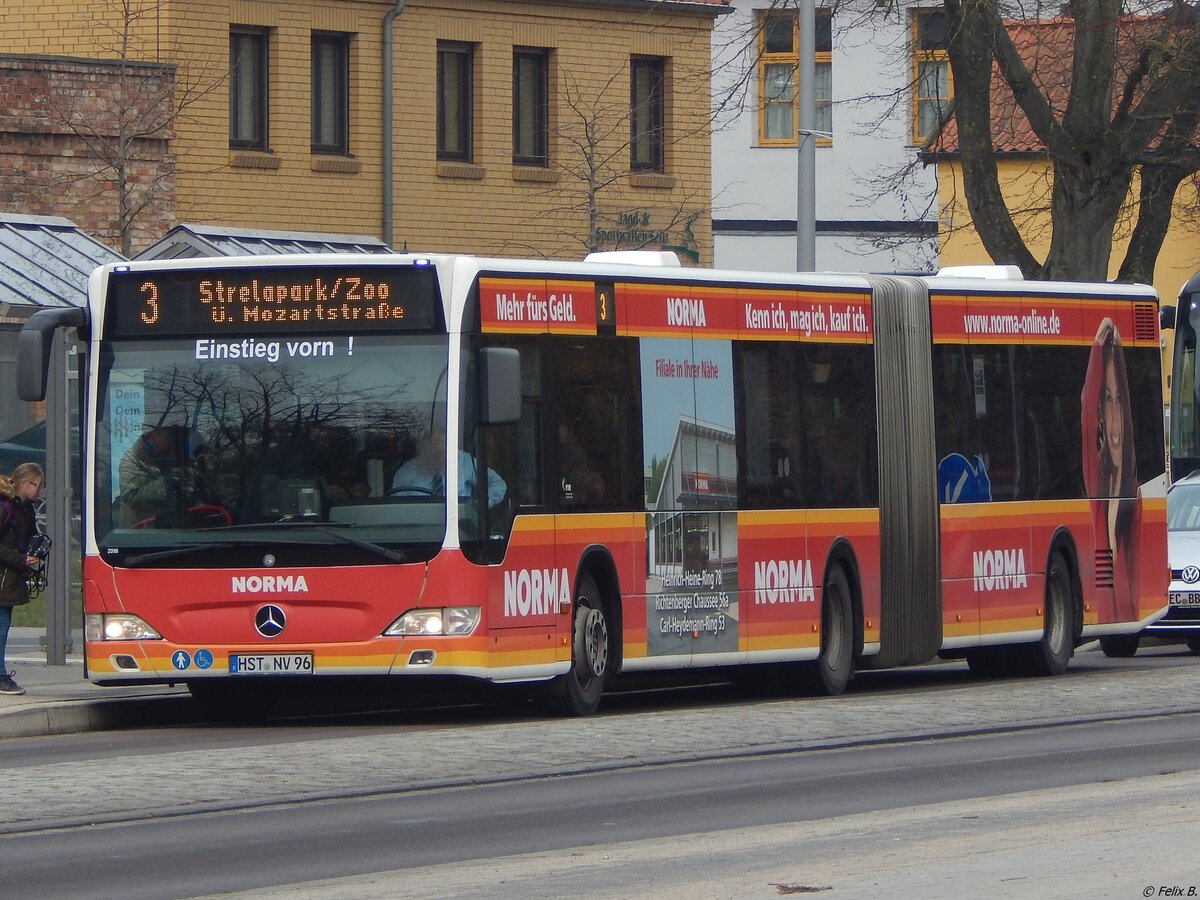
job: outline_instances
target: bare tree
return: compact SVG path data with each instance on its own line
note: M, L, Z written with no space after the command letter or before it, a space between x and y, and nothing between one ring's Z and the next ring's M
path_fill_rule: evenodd
M899 165L878 165L858 177L863 192L853 201L864 206L884 197L898 198L912 220L929 220L938 212L940 237L973 229L994 261L1019 265L1027 277L1104 281L1116 246L1124 244L1118 278L1150 282L1169 226L1183 215L1200 219L1200 212L1177 201L1181 191L1195 179L1200 163L1196 133L1200 117L1200 41L1195 0L1072 0L1068 3L1014 0L943 0L954 91L948 126L962 181L939 198L920 186L919 169L932 159L943 158L946 142L936 143ZM880 75L878 92L838 99L837 132L882 133L887 120L906 121L916 86L909 65L911 50L906 41L896 44L895 66ZM756 24L751 18L740 33L726 32L725 58L739 60L740 68L724 67L726 93L718 93L714 108L734 114L752 107L752 71L758 60ZM887 0L836 0L832 5L837 46L871 34L873 24L904 22L911 4ZM772 0L758 5L765 12L797 12L798 0ZM841 110L851 105L868 111L867 118L849 127ZM1024 137L1021 156L1011 154L1014 136Z
M226 77L223 69L201 59L185 72L158 60L170 52L158 44L161 4L152 0L108 0L92 24L101 57L112 62L116 70L115 94L111 108L99 108L77 92L64 92L45 98L49 116L83 145L85 160L70 177L83 190L76 192L77 204L101 204L113 207L113 229L123 255L132 254L139 225L144 219L170 220L173 216L176 163L168 148L177 123Z
M966 202L975 228L993 260L1018 265L1028 277L1105 281L1116 235L1127 227L1129 242L1117 276L1123 280L1152 281L1155 263L1167 231L1179 186L1200 168L1195 132L1200 118L1200 37L1195 6L1180 0L1131 10L1118 0L1071 0L1060 19L1041 5L1025 11L1023 25L1005 19L1013 13L992 0L944 0L949 29L947 50L954 79L954 115ZM1011 116L1027 125L1045 151L1050 168L1047 196L1013 200L1004 196L998 173L994 134L998 114L1005 115L1005 97L993 95L993 68L1010 95ZM1017 218L1031 200L1049 210L1051 234L1045 260L1036 258Z
M549 156L546 188L531 192L541 232L556 234L563 253L573 256L615 246L625 249L667 248L698 259L698 248L690 226L710 209L709 183L698 184L691 191L661 187L663 201L650 207L631 208L629 191L624 186L640 174L631 170L633 120L626 69L614 68L598 79L578 77L566 66L560 68L554 86L556 102L548 131ZM688 121L676 121L669 133L650 136L679 145L708 140L708 119L702 114ZM677 62L670 75L675 96L696 95L696 84L707 85L708 69L688 70ZM504 248L536 253L545 251L510 240ZM663 176L647 173L639 176L652 179ZM620 210L613 208L618 203L628 205Z

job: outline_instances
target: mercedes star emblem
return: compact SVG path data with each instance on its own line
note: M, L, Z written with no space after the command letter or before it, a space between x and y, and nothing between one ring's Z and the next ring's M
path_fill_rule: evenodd
M255 628L263 637L272 638L277 636L283 631L286 621L285 614L280 607L273 605L264 605L258 609L255 615Z

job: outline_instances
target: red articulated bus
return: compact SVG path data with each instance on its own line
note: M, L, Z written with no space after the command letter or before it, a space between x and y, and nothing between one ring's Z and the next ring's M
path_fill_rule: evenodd
M55 328L76 327L86 343L84 602L88 678L101 685L185 682L197 696L229 703L322 676L464 676L489 682L545 684L568 713L589 714L621 673L772 664L822 693L840 693L855 670L965 657L973 670L1059 674L1084 639L1136 632L1166 609L1165 479L1157 297L1147 287L1034 282L966 274L925 277L757 273L681 268L665 255L595 255L582 263L403 254L248 257L106 265L92 275L87 309L38 312L22 334L21 395L44 396L48 343Z

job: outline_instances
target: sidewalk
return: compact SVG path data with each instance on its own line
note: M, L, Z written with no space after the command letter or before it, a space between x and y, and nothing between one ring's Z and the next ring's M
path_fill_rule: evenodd
M7 667L27 693L20 696L0 695L0 739L59 734L142 725L170 724L191 719L194 714L190 697L185 687L148 686L101 688L85 679L81 651L83 641L77 640L65 666L47 665L45 653L38 643L43 631L35 628L12 628L6 654ZM128 703L131 698L147 702Z

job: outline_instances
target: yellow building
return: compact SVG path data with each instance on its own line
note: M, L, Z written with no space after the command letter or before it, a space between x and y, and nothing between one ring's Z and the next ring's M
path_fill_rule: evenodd
M237 227L378 235L399 249L577 258L590 247L675 247L696 262L711 264L709 109L709 41L712 24L728 0L584 0L570 3L505 0L48 0L0 11L0 33L9 49L31 54L171 63L176 66L173 138L175 220Z

